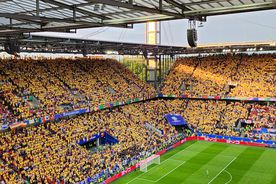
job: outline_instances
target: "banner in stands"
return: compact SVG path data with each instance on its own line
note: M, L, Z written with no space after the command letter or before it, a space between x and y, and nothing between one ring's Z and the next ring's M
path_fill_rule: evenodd
M156 94L158 95L150 95L143 97L143 99L138 98L132 99L127 99L123 102L117 102L104 105L102 105L95 107L88 107L87 109L83 109L75 110L71 112L65 112L60 114L56 114L53 116L46 116L41 118L27 119L22 121L24 122L16 122L9 125L11 129L28 126L29 125L38 123L42 123L59 119L65 116L68 116L91 112L94 111L102 110L106 108L128 104L132 103L133 102L139 102L139 101L152 99L158 97L180 98L184 98L205 99L214 99L219 100L217 99L228 100L233 100L254 101L265 101L276 102L276 98L248 98L232 97L212 96L197 96L185 95L185 94L180 96L172 95ZM4 130L8 129L7 126L2 126L0 131L4 131ZM271 133L270 130L269 133ZM274 133L273 131L272 134Z
M77 140L77 144L82 145L86 144L86 143L94 141L99 138L101 137L101 133L97 133L99 134L96 134L89 138L90 139L86 138L80 139L78 142Z
M166 114L165 117L169 123L173 126L175 126L186 125L187 123L181 115L177 114Z
M12 129L18 128L21 127L22 127L26 124L22 122L16 122L18 123L11 124L9 127Z
M263 128L258 128L253 131L254 133L269 134L273 136L276 136L276 129L272 129L271 127L271 129Z
M155 93L154 95L149 95L145 97L141 98L127 99L125 101L119 102L119 101L111 103L106 104L102 104L98 106L94 107L88 107L85 109L78 109L73 111L56 114L52 116L48 116L37 118L30 119L26 119L21 122L17 122L11 123L7 128L7 125L2 126L2 128L0 125L0 131L3 131L9 128L13 129L16 128L24 127L32 124L43 123L49 121L53 121L62 118L66 116L71 116L80 114L87 113L94 111L102 110L106 108L111 108L111 107L123 105L132 103L133 102L138 102L140 101L152 99L156 97Z
M255 143L259 144L266 145L266 146L270 144L271 145L272 145L276 144L276 141L269 140L265 140L255 139L245 138L229 136L216 135L210 134L202 134L198 133L198 135L204 137L206 141L207 140L213 140L211 139L217 140L219 139L229 141L230 144L232 140L232 143L237 143L235 142L244 143Z
M59 119L63 117L63 114L55 114L54 119Z
M63 113L63 116L71 116L81 114L86 113L87 110L85 109L78 109L80 110L76 110L69 112L67 112Z
M3 130L5 130L9 128L9 125L7 124L3 124L1 128Z
M238 97L232 97L216 96L210 96L204 95L200 96L196 96L185 94L179 96L170 94L168 95L163 94L159 94L155 97L160 97L160 98L164 97L171 98L176 98L193 99L211 99L220 100L218 99L225 100L230 100L247 101L259 101L276 102L276 98L254 98Z
M102 144L115 144L119 142L116 138L106 132L101 132L103 133L98 133L93 135L92 137L88 138L83 138L76 142L78 143L76 144L83 145L90 142L94 141L100 138L102 138L103 139Z

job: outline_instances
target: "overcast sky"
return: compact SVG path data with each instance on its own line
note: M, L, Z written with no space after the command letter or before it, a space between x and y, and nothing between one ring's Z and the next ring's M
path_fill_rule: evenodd
M266 11L262 11L258 12L246 13L208 17L206 23L204 23L204 27L198 28L198 44L224 43L229 42L239 42L262 41L276 40L276 10L270 10ZM133 29L109 28L97 28L78 30L77 34L62 34L58 33L58 36L64 36L84 38L103 40L145 43L145 24L136 24ZM162 22L162 44L175 45L187 45L186 36L187 24L187 20L176 20L174 21L170 21ZM57 34L50 33L50 35L55 35Z

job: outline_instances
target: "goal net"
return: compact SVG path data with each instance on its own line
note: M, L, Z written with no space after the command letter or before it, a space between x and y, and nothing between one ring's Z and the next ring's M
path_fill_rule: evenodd
M140 162L140 171L145 172L149 171L148 170L148 166L152 165L153 164L158 164L159 166L160 162L160 155L153 155L148 158Z

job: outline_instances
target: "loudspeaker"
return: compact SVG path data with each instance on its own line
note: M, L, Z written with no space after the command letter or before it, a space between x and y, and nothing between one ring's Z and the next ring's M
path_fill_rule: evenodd
M20 53L20 47L18 42L14 40L11 40L4 43L4 50L9 54L14 55L18 55L16 54Z
M192 47L196 47L197 45L197 30L195 29L188 29L187 32L187 38L188 44Z
M88 54L88 52L86 48L82 48L82 51L81 49L83 57L86 57Z
M143 55L145 59L148 59L148 53L146 49L143 51Z
M83 44L81 50L83 57L86 57L88 55L88 51L87 46L86 44Z

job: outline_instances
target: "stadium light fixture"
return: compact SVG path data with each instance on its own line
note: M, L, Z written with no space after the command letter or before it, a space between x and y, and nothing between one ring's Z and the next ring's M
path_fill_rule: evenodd
M109 50L104 52L108 55L118 55L119 54L118 51L113 51Z
M204 26L203 22L200 22L198 26L198 28L200 28L204 27Z

